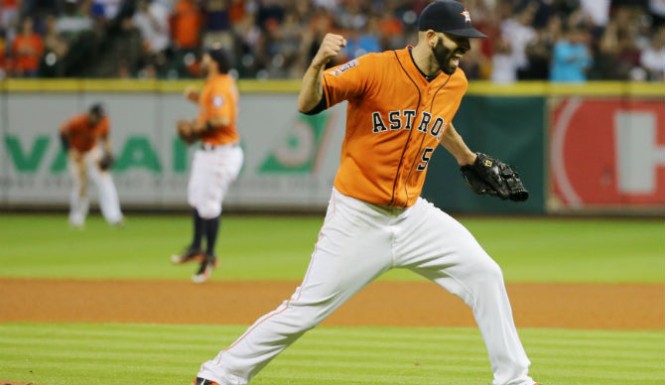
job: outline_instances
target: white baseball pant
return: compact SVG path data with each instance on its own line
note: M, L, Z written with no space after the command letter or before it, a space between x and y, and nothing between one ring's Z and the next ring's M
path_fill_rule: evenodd
M362 202L333 190L326 216L305 277L290 299L259 319L227 349L220 352L214 359L203 364L197 376L226 385L245 385L272 359L308 330L316 326L352 296L380 275L393 268L406 268L418 273L459 297L471 308L486 345L494 376L493 385L533 385L534 381L528 376L529 361L518 336L500 268L482 248L468 230L453 218L422 198L413 206L404 210L387 208Z
M83 154L83 161L86 169L87 177L95 183L98 191L100 209L106 221L111 224L117 224L121 222L123 218L118 197L117 191L110 172L101 170L98 163L102 157L103 151L98 147L96 147ZM72 188L70 196L70 207L69 220L72 225L77 226L83 226L88 213L89 205L89 199L86 192L83 194L81 190L83 181L81 179L75 164L71 160L68 164L69 173L72 179Z
M218 217L222 211L222 203L227 192L232 183L237 177L242 167L244 155L242 148L238 145L224 145L212 147L203 147L196 150L192 163L191 173L188 185L188 202L198 213L203 219L210 219Z

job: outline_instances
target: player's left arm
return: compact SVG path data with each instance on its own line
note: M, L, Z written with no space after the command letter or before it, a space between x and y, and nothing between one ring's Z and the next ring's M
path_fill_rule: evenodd
M456 130L451 122L448 128L444 131L441 144L456 160L459 165L462 166L473 164L475 162L477 155L467 146L462 137Z
M509 165L482 153L473 153L465 143L460 135L451 123L444 133L441 143L442 146L454 156L460 166L460 170L466 182L473 191L479 194L485 194L498 197L502 199L509 199L513 201L524 201L528 199L529 194L522 182L518 174Z
M109 170L115 162L115 158L112 152L111 141L110 143L109 137L110 123L107 116L100 124L102 124L99 139L102 150L102 155L98 162L99 168L103 171Z
M100 136L99 138L104 154L111 154L112 152L111 144L109 138L110 126L110 122L108 117L104 117L100 123L98 123L102 125L100 132Z

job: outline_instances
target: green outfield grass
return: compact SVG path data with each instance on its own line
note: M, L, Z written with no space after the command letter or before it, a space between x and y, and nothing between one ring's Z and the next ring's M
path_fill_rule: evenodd
M247 326L0 323L0 379L51 385L188 385L202 363L241 334ZM476 328L447 328L323 327L311 331L263 371L251 385L490 385L491 373L483 342ZM503 268L507 281L552 282L612 282L665 283L665 222L652 220L568 220L545 218L460 218ZM0 222L0 277L82 278L91 279L168 279L189 280L192 267L173 267L168 261L169 254L181 250L190 239L190 219L186 216L130 216L124 229L109 228L97 215L92 217L84 231L69 229L64 215L2 215ZM645 331L617 331L521 329L520 334L533 364L531 374L545 385L665 385L665 330ZM223 263L215 273L214 280L300 280L305 270L323 217L266 217L231 215L225 216L218 251ZM398 271L387 274L385 279L404 280L420 278L409 272Z
M461 222L471 230L486 249L502 267L507 281L555 282L665 282L665 222L653 220L569 220L546 218L461 218ZM75 230L68 227L65 215L3 215L0 221L0 277L153 279L189 279L191 268L171 266L168 259L172 253L181 251L191 239L190 220L188 216L129 216L125 227L120 229L111 228L97 216L90 217L86 230ZM222 261L214 280L246 280L251 279L300 280L306 269L323 217L269 217L230 215L224 218L217 252ZM410 280L420 278L408 271L393 271L383 279Z
M32 324L0 324L0 379L11 379L40 384L73 385L188 385L201 363L213 357L245 329L237 326L169 326L165 325L69 324L48 325ZM256 378L252 385L384 385L486 385L491 383L491 371L480 335L475 329L409 328L326 327L313 330L278 357ZM531 374L545 385L665 385L665 331L628 332L540 330L521 330L521 337L533 363Z

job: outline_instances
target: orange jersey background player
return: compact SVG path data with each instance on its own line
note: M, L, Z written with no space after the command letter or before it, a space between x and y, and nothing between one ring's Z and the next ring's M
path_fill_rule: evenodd
M62 144L68 156L68 168L72 181L72 189L70 197L70 210L69 219L71 226L82 227L85 223L89 208L88 187L88 177L96 184L99 194L99 204L104 217L111 225L121 225L123 221L123 215L121 211L117 192L110 171L106 166L111 163L112 151L109 137L110 121L103 108L100 104L95 104L86 113L75 115L62 125L59 132Z
M188 187L188 202L193 209L193 240L181 255L172 255L171 261L177 265L193 261L200 262L199 267L192 279L197 284L208 280L217 263L215 250L224 198L232 183L236 180L243 163L244 154L239 144L240 138L237 129L238 103L239 94L233 77L229 75L230 65L228 56L224 50L217 47L207 51L203 56L202 67L206 80L203 90L199 92L193 88L186 89L184 95L187 100L198 104L199 112L196 119L179 121L177 127L178 132L182 139L189 144L199 141L199 146L194 155ZM203 238L207 241L203 249Z

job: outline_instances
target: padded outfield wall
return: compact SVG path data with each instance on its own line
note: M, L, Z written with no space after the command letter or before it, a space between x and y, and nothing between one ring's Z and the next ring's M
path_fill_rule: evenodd
M489 153L515 165L531 192L531 199L523 204L507 203L469 193L453 160L442 148L431 161L424 195L446 211L476 213L643 213L659 215L665 213L665 84L593 83L577 86L564 86L538 82L504 86L473 82L454 123L472 149ZM177 139L174 129L176 120L196 116L196 107L183 99L182 90L193 82L125 81L31 81L7 80L0 84L0 209L67 207L69 183L65 158L58 143L57 132L59 125L70 116L99 101L106 105L112 124L111 138L118 160L113 172L123 206L127 208L184 209L189 162L192 152ZM342 104L318 116L309 117L296 113L298 82L267 82L241 81L240 127L246 159L240 178L231 190L225 207L230 210L321 210L325 208L339 159L339 151L344 132L345 109Z

